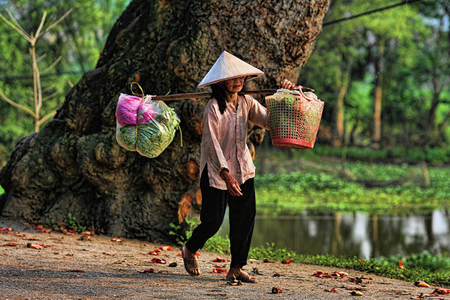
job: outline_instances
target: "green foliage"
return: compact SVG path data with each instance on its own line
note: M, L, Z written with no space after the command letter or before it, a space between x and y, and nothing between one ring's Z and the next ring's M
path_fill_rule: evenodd
M4 188L3 190L2 186L0 186L0 194L1 196L4 192Z
M413 268L416 269L423 269L431 272L440 273L444 273L450 271L450 258L446 257L434 256L427 252L420 254L416 254L408 257L402 256L395 256L388 258L383 258L379 261L386 261L392 264L397 264L398 261L402 261L407 269Z
M450 278L448 275L448 269L450 266L450 257L445 257L433 256L427 253L416 255L409 257L399 257L383 258L378 260L372 259L366 260L356 257L337 257L330 255L315 255L299 254L288 249L276 248L273 243L262 246L250 250L249 257L253 259L266 259L279 262L289 258L298 263L302 263L320 265L331 267L348 268L396 279L400 279L414 282L418 280L422 280L430 284L435 284L439 286L450 286ZM403 262L406 269L398 268L400 259Z
M449 92L448 81L450 77L448 45L449 32L444 20L450 16L446 1L440 0L420 4L406 5L324 27L317 39L315 50L302 70L298 83L307 86L315 88L319 97L326 102L321 125L336 128L338 95L344 95L344 104L342 108L347 139L351 133L352 143L359 145L366 145L371 142L375 80L380 79L382 90L382 109L381 113L382 141L384 147L406 146L443 145L450 139L450 131L444 121L450 113L447 96ZM392 1L386 0L368 1L364 2L352 0L343 2L332 2L324 23L390 5ZM438 132L439 126L444 126L443 132ZM381 69L374 69L377 64Z
M206 242L203 248L206 251L213 252L217 252L223 254L230 254L230 241L227 236L227 238L223 238L216 234Z
M86 226L82 226L76 218L70 213L68 213L68 217L67 228L71 230L73 230L79 233L80 233L86 230ZM53 223L53 220L52 221Z
M285 260L290 258L292 259L298 255L297 253L288 249L284 248L280 249L281 248L276 248L274 243L266 243L266 246L252 247L249 253L249 257L253 259L263 260L266 259L273 261L281 262Z
M186 226L182 226L181 224L177 224L171 223L168 225L174 230L170 230L169 234L174 236L176 241L178 245L184 245L186 242L192 235L193 230L194 230L197 225L198 221L197 217L196 219L192 220L185 220L185 224L187 225L187 229L185 231Z

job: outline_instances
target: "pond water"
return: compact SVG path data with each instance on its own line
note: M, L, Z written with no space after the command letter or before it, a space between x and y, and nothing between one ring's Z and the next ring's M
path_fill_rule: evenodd
M337 256L358 256L364 258L377 258L382 256L387 257L395 255L409 255L422 253L427 251L435 255L443 253L450 253L450 211L439 210L429 214L412 214L404 216L375 216L362 213L341 213L321 215L316 214L312 215L304 214L293 217L257 217L252 242L252 248L274 242L277 248L288 248L302 254L331 254ZM228 217L219 231L219 236L228 237L229 227Z

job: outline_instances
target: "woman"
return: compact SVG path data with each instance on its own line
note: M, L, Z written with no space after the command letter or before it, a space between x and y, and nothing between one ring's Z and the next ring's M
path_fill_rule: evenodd
M249 121L261 127L268 129L267 109L249 95L238 95L247 80L260 76L263 72L246 63L225 51L219 58L199 85L201 87L211 85L212 95L205 108L203 119L203 130L200 167L201 172L200 184L202 195L202 205L200 217L201 223L193 232L192 236L182 248L182 254L186 270L192 276L200 275L200 270L195 254L219 229L222 224L227 205L229 209L231 256L230 270L227 275L227 279L235 279L255 284L257 280L241 269L246 264L252 236L256 212L254 183L255 169L250 152L246 144L247 138L247 125ZM286 78L281 84L282 88L290 89L296 86Z

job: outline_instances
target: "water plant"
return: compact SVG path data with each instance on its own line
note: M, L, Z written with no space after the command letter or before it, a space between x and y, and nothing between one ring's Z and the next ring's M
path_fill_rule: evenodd
M429 187L422 187L413 180L409 182L405 180L402 184L398 184L369 188L357 181L343 177L338 174L329 174L320 171L302 172L294 172L282 174L263 174L255 177L255 182L257 197L258 213L262 215L295 215L304 211L319 212L364 212L375 214L405 215L414 212L430 212L437 209L450 208L450 170L446 168L428 168ZM396 180L404 174L410 172L413 167L405 165L401 166L379 165L358 162L356 163L347 163L346 168L357 178L363 181L384 182ZM338 169L342 167L337 163L333 168Z

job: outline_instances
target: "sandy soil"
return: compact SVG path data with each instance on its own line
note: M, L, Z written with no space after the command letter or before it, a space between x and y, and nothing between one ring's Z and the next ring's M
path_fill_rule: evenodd
M258 284L229 285L225 278L226 274L212 273L216 266L228 268L228 263L212 262L219 256L229 261L229 257L215 253L201 252L199 259L202 273L201 277L191 277L185 272L181 257L177 256L180 252L178 247L173 247L173 251L163 251L157 256L148 253L164 245L134 240L114 241L108 236L93 236L88 240L82 240L82 234L73 236L58 232L43 233L35 230L29 225L21 222L0 219L0 227L10 227L14 230L0 233L0 299L347 299L355 297L361 299L411 299L422 293L430 294L435 288L420 288L409 282L389 279L356 271L311 265L297 264L266 263L258 260L251 260L244 269L259 280ZM341 278L319 278L312 276L317 269L331 274L337 271L347 272L349 276ZM166 260L166 264L151 262L155 258ZM272 287L280 288L283 293L273 294ZM364 277L361 283L352 282L352 278ZM43 249L29 248L28 244L43 246ZM362 292L362 296L351 296L354 291ZM450 299L450 295L446 295L434 299ZM325 291L334 288L336 292Z

